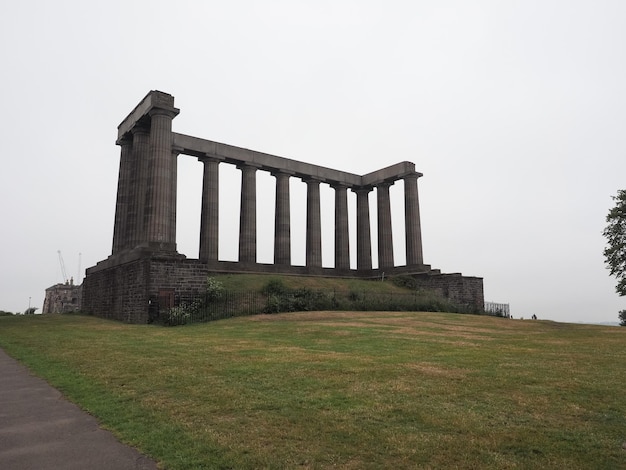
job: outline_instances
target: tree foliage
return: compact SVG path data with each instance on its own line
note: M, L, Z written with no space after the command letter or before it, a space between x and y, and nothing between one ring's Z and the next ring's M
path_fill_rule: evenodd
M621 310L618 315L620 321L620 325L622 326L626 326L626 310Z
M606 218L607 225L603 232L607 240L608 246L604 249L605 263L610 271L611 275L616 277L617 281L616 292L621 296L626 295L626 190L619 190L616 196L612 197L616 204L609 212Z

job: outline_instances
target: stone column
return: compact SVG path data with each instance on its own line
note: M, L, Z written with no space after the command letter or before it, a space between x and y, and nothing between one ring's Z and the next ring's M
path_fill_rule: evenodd
M307 186L307 210L306 233L306 267L322 267L321 229L320 191L320 181L312 179L305 179Z
M256 167L245 165L241 165L237 167L242 171L241 194L240 224L239 245L239 262L256 263Z
M372 270L371 244L370 217L369 212L369 204L368 195L372 188L370 187L364 187L366 188L352 189L356 194L357 198L357 270Z
M205 263L213 261L218 261L219 233L219 160L214 158L206 157L200 157L199 159L203 164L203 184L200 235L199 260Z
M181 152L181 149L172 148L171 156L172 158L171 166L172 164L171 173L171 205L172 209L169 213L169 221L168 226L169 228L168 239L174 241L174 251L176 251L176 231L177 209L177 171L178 167L177 160L178 156Z
M147 199L145 219L146 223L146 231L145 236L150 248L157 251L176 252L175 230L176 194L175 188L176 168L176 158L172 151L172 119L176 114L171 110L159 108L152 108L149 113L151 118L150 141L149 175L147 185Z
M335 191L335 269L350 269L349 239L348 216L347 197L347 187L342 184L338 183L331 186Z
M132 138L126 137L118 142L121 147L116 206L112 252L113 256L127 247L129 242L128 238L128 234L130 195L131 187L136 184L133 180L133 171Z
M417 180L421 174L415 173L404 177L405 216L406 248L406 265L423 265L423 260L420 217Z
M394 182L385 182L377 185L378 234L378 247L379 269L394 267L393 244L391 216L389 188Z
M148 163L150 155L150 144L149 129L143 125L137 125L132 129L133 141L132 182L130 192L130 200L128 218L127 237L128 243L127 248L132 249L145 242L145 209L147 202Z
M290 246L290 202L289 179L289 174L284 172L276 172L271 174L276 178L275 224L274 255L274 264L283 265L291 265Z

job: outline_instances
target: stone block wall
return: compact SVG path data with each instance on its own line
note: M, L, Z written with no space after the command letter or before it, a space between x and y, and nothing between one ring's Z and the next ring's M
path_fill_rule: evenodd
M208 271L207 266L198 261L181 258L160 258L144 257L122 264L89 269L83 285L83 312L104 318L108 318L130 323L147 323L155 319L158 312L157 304L163 301L163 296L170 293L174 296L190 297L204 291Z
M73 284L73 280L64 284L57 284L47 289L46 292L42 312L42 314L59 313L67 313L81 311L82 286Z
M464 276L460 273L448 274L437 274L423 274L414 276L417 281L418 286L422 288L432 290L455 303L469 306L477 312L484 312L484 304L483 279L478 277L472 277Z
M176 296L187 298L203 293L206 287L206 280L209 275L208 266L195 259L169 259L149 259L150 284L148 288L148 294L150 299L154 299L159 297L161 292L168 290L173 290Z
M207 276L221 272L235 272L241 265L230 265L220 263L220 267L211 266L196 259L188 259L180 257L165 257L145 256L120 264L109 264L89 269L83 284L83 312L102 317L130 323L145 324L157 319L159 310L174 305L178 298L191 298L205 291ZM432 271L427 274L413 274L419 287L432 290L458 304L467 305L477 312L482 312L484 308L483 285L482 278L461 276L461 274L442 274ZM389 275L397 274L390 269ZM404 274L400 269L398 274Z
M91 314L99 317L113 319L130 323L148 323L148 295L149 263L145 260L140 259L131 262L101 269L89 269L83 283L83 295L82 308L85 313Z

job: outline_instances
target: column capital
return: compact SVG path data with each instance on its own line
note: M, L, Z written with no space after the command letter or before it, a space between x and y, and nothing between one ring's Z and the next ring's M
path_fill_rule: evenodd
M166 116L172 118L172 119L178 115L180 111L176 108L166 108L154 107L148 111L148 115L151 117L156 116Z
M132 136L126 135L116 141L116 145L124 146L127 145L132 145L133 141Z
M205 154L197 157L199 161L204 163L207 162L212 162L219 163L224 161L224 157L219 157L215 155L211 154Z
M351 187L350 190L357 194L363 193L367 194L373 190L374 189L373 186L361 186L357 187Z
M132 143L133 139L136 134L149 135L150 130L148 125L147 127L144 122L138 122L134 127L130 129L130 131L124 134L116 140L116 145L124 145L128 143Z
M318 184L318 185L323 182L325 182L323 180L312 176L301 176L300 179L305 183L310 184L308 183L314 184Z
M260 165L259 165L252 163L240 163L236 165L236 168L243 171L245 170L249 171L252 170L256 171L256 170L260 169Z
M142 134L149 134L150 130L150 127L144 122L138 122L129 132L133 135L141 133Z
M386 187L388 188L393 185L395 184L395 180L385 180L385 181L378 183L377 182L375 186L378 188Z
M417 179L423 176L423 174L419 172L415 172L413 173L409 173L405 175L404 174L401 178L405 180L410 179Z
M348 185L348 184L340 182L330 182L329 184L332 188L336 190L340 190L344 189L346 190L352 187Z
M275 177L286 177L284 176L290 177L294 175L295 173L291 171L287 170L279 169L278 170L274 170L270 171L270 174Z

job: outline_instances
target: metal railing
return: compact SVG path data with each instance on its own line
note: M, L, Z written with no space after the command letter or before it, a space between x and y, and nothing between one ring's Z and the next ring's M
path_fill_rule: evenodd
M175 296L174 306L169 308L163 307L158 307L158 320L164 324L173 326L190 323L206 322L239 316L253 315L263 313L266 303L266 298L263 294L253 291L224 291L216 298L209 295L191 296Z
M510 316L510 308L509 304L492 302L486 301L484 304L484 310L486 314L487 314L509 318Z
M169 326L218 320L232 317L270 313L325 310L346 311L417 311L475 313L482 313L468 306L456 305L447 300L433 294L419 291L407 293L324 290L297 289L286 292L264 293L253 291L225 291L216 296L207 295L193 296L175 296L172 307L159 306L157 300L155 320Z

